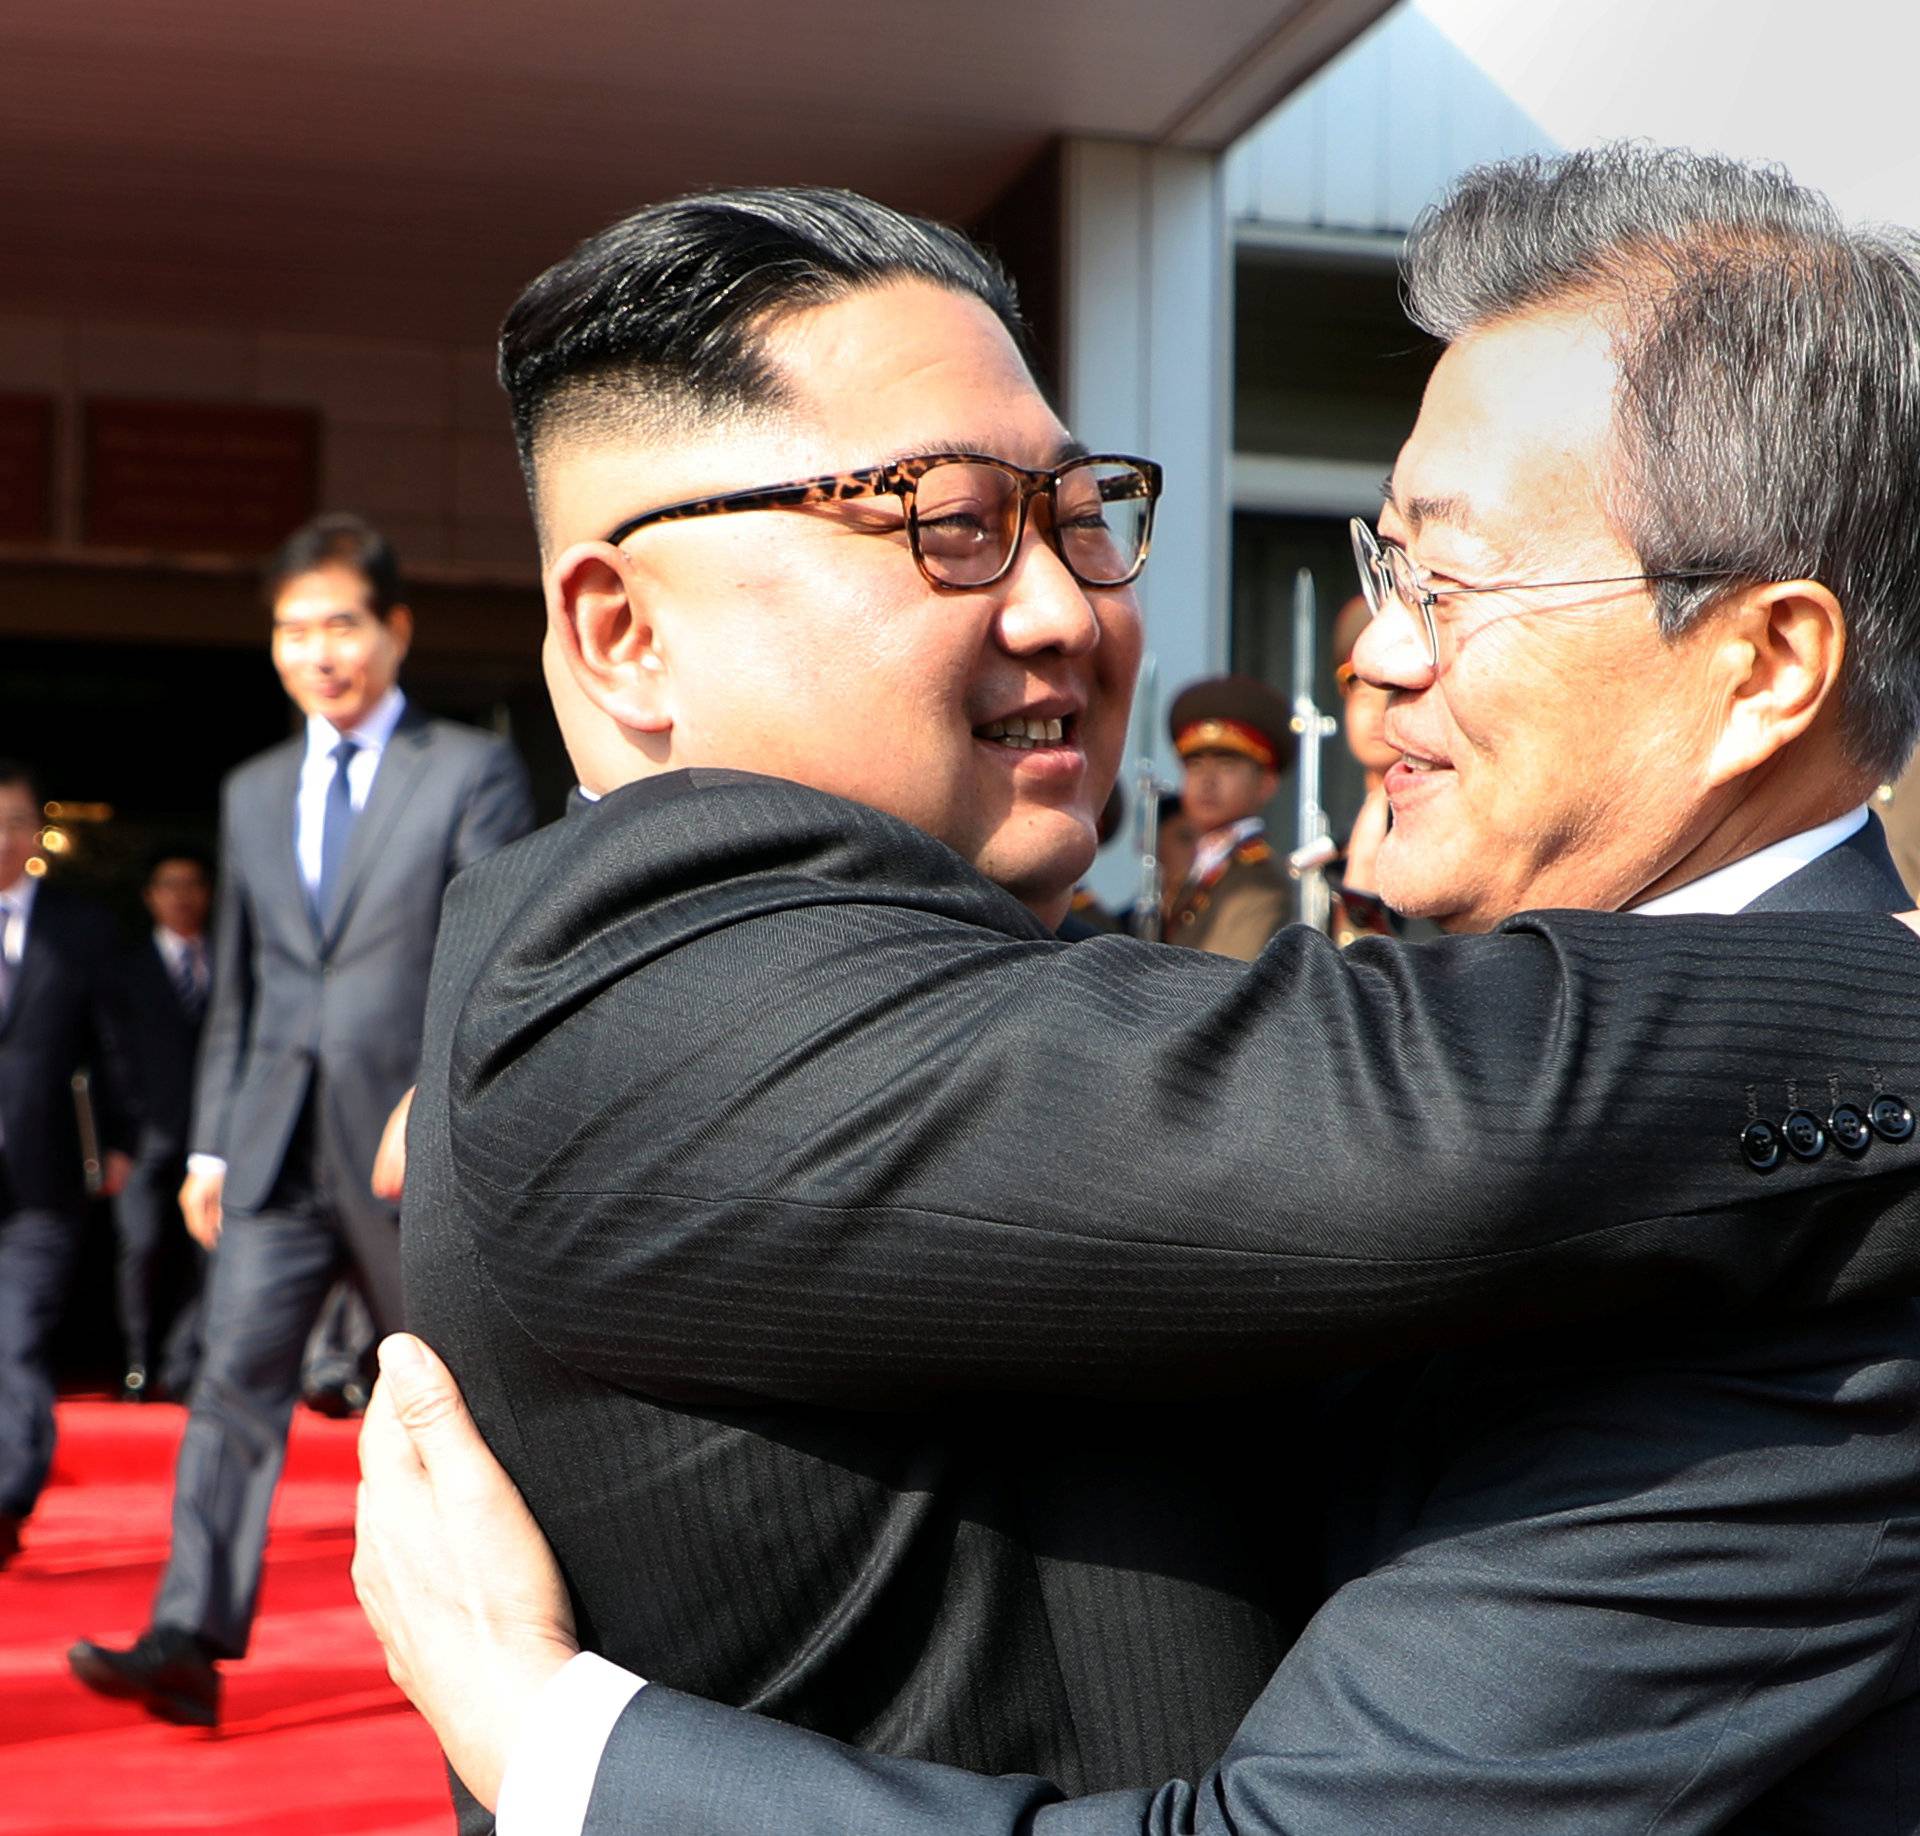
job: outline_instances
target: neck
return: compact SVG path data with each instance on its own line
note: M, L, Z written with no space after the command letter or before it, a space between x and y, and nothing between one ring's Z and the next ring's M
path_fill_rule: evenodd
M1717 811L1708 810L1676 854L1644 885L1616 902L1621 910L1678 889L1770 846L1839 817L1865 801L1873 788L1866 773L1810 769L1804 760L1796 770L1782 754L1722 790L1727 800Z

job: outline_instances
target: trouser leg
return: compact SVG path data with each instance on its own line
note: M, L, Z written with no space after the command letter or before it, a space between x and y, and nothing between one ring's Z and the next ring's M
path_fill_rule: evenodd
M154 1607L153 1622L193 1632L218 1653L237 1658L245 1653L255 1608L271 1503L279 1480L305 1339L341 1260L340 1238L316 1208L230 1215L211 1264L203 1311L203 1356L176 1470L171 1551Z
M319 1159L320 1185L337 1220L351 1263L352 1273L377 1335L382 1336L400 1329L402 1324L402 1289L397 1210L389 1203L373 1198L366 1172L345 1165L343 1157L322 1154Z
M159 1380L166 1393L177 1400L187 1398L199 1366L202 1338L201 1317L208 1258L199 1245L186 1236L183 1223L179 1226L183 1244L176 1302L160 1354Z
M48 1361L48 1345L64 1299L79 1230L77 1220L47 1210L21 1209L0 1217L0 1513L23 1518L33 1510L50 1468L54 1439L54 1387Z
M126 1365L147 1367L153 1360L156 1309L167 1227L180 1228L174 1192L178 1179L165 1183L177 1164L171 1156L161 1160L142 1153L113 1203L117 1245L116 1268L116 1300Z

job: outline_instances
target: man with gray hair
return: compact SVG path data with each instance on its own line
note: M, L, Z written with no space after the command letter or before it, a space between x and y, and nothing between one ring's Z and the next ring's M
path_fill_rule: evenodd
M1354 653L1358 674L1387 691L1394 822L1378 861L1388 902L1461 931L1486 931L1528 907L1671 913L1893 911L1907 902L1864 801L1913 746L1920 702L1920 275L1903 239L1855 233L1782 175L1678 153L1621 147L1476 170L1416 226L1408 251L1411 312L1446 343L1374 529L1353 530L1372 621ZM1327 1398L1335 1449L1326 1601L1205 1777L1070 1801L1054 1784L883 1757L630 1678L617 1794L604 1770L580 1828L706 1836L1020 1832L1025 1836L1362 1832L1916 1832L1920 1790L1901 1770L1920 1728L1920 1303L1870 1298L1778 1323L1619 1324L1428 1357ZM366 1590L406 1681L435 1647L458 1688L429 1688L438 1731L456 1750L477 1672L517 1649L537 1675L569 1644L564 1599L513 1492L484 1460L444 1375L401 1340L369 1422ZM1915 1132L1912 1110L1888 1089L1850 1099L1835 1065L1768 1117L1757 1081L1737 1150L1751 1170L1756 1242L1801 1162L1880 1155ZM485 1637L421 1643L405 1620L457 1585ZM1536 1147L1484 1117L1467 1119L1488 1176ZM1841 948L1824 963L1836 1006L1875 999L1863 965ZM382 1501L435 1515L411 1568ZM795 1263L790 1279L828 1304L830 1274ZM1396 946L1367 939L1353 955L1389 971ZM1282 1420L1248 1462L1288 1458Z

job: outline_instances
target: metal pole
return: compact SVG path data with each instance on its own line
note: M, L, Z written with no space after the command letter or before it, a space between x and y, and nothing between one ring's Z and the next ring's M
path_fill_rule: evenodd
M1296 576L1293 599L1293 713L1290 726L1299 741L1296 768L1296 841L1287 865L1299 887L1298 919L1324 932L1331 927L1331 897L1325 874L1329 823L1321 802L1321 746L1338 724L1318 708L1313 696L1317 650L1317 605L1311 571L1301 567Z

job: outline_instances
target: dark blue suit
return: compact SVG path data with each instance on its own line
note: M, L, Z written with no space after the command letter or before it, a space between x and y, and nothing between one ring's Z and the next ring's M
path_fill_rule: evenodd
M503 739L429 718L409 703L386 744L327 910L316 917L295 856L296 797L305 739L295 738L238 767L224 786L214 968L189 1148L225 1159L224 1220L204 1299L204 1350L175 1481L172 1548L153 1613L155 1625L191 1633L220 1655L243 1656L250 1634L267 1526L309 1330L336 1276L349 1272L361 1285L379 1328L399 1321L397 1214L368 1187L383 1123L415 1077L427 983L444 890L452 875L531 826L532 808L523 766Z
M84 1216L86 1190L72 1081L75 1071L90 1066L103 1145L128 1149L132 1145L121 1092L125 1082L112 981L115 941L110 921L101 909L58 886L42 884L35 896L21 957L0 1023L0 1515L23 1518L31 1511L45 1480L53 1445L53 1384L46 1363L47 1341L58 1319Z
M120 995L132 1096L139 1122L133 1169L114 1203L118 1238L117 1297L127 1364L144 1368L154 1361L156 1323L171 1288L178 1303L158 1375L166 1391L183 1396L198 1352L194 1296L204 1255L186 1234L176 1198L185 1170L195 1064L204 1008L186 1002L151 934L127 952L120 965Z

